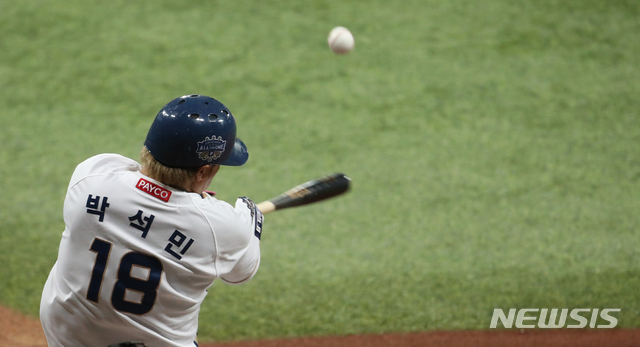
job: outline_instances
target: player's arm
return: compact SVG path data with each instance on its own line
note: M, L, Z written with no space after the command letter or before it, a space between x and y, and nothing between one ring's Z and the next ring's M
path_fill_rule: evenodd
M244 247L241 248L233 258L237 259L231 270L226 273L221 275L221 279L228 284L240 284L245 283L251 279L256 273L259 267L260 261L260 240L264 218L261 212L249 198L239 198L236 203L235 207L237 226L236 236L238 236Z

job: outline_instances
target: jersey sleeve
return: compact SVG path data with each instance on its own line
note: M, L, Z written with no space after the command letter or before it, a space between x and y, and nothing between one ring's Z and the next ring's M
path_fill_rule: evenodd
M235 285L245 283L254 277L258 269L260 262L260 240L264 218L262 214L252 201L247 198L239 198L236 202L234 210L238 217L239 225L239 230L241 234L241 238L246 241L245 246L236 253L234 257L237 261L233 265L228 272L224 273L220 277L225 283Z

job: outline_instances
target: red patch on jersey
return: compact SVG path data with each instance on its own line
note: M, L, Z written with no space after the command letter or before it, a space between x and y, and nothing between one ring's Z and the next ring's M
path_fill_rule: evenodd
M172 192L164 188L146 180L144 178L140 178L140 179L136 185L136 188L163 201L168 202L171 196Z

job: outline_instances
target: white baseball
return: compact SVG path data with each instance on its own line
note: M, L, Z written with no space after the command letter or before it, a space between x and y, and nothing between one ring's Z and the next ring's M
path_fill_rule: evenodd
M346 28L341 26L337 26L330 31L328 38L328 43L333 52L337 54L347 54L354 48L355 42L354 38L351 32Z

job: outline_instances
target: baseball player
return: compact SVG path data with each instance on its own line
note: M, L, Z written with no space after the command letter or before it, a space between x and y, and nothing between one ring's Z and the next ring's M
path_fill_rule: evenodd
M197 346L196 339L200 306L215 278L230 284L246 283L256 274L260 261L260 241L263 219L262 213L248 198L238 198L234 207L204 192L222 165L241 166L248 160L248 153L245 144L236 137L236 121L230 110L214 98L198 95L186 95L173 100L161 109L152 123L141 152L141 163L116 154L97 155L79 164L71 177L64 203L64 230L59 248L58 258L45 284L41 298L40 317L49 346L148 346Z

